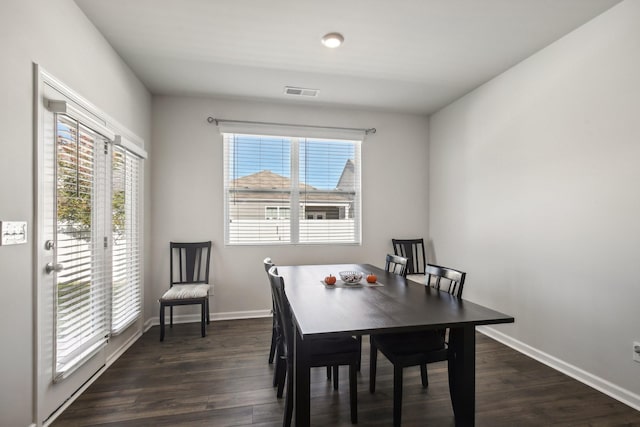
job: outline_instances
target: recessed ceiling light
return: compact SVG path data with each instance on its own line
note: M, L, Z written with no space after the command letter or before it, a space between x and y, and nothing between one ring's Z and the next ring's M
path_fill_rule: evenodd
M333 32L335 33L329 33L324 36L323 36L321 40L323 45L329 48L336 48L340 46L343 42L344 41L344 37L339 33Z

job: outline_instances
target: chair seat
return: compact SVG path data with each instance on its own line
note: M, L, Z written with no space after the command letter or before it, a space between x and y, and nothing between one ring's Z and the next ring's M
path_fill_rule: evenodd
M203 298L207 297L211 285L201 284L186 284L184 285L173 285L170 289L166 291L160 300L163 301L167 301L187 299Z
M424 353L445 349L445 342L443 334L441 330L430 330L426 331L391 334L377 334L372 337L375 341L378 347L384 352L390 351L391 353L401 355L407 354Z
M426 284L426 275L424 274L407 274L406 278L409 280L422 284Z

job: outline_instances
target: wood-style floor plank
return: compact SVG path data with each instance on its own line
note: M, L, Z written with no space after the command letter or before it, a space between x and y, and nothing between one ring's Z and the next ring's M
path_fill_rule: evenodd
M281 426L285 399L277 399L272 383L273 367L267 363L272 319L242 320L212 322L204 339L200 337L199 323L175 325L173 329L168 328L164 343L159 343L159 329L155 327L145 334L65 411L51 426L56 427L108 426L112 427L145 426L261 426ZM476 425L481 427L522 426L640 426L640 412L482 335L477 333L476 379ZM454 420L449 396L446 363L429 364L429 389L422 390L418 368L406 369L404 379L403 426L454 426ZM392 367L382 354L378 358L378 374L375 394L368 393L368 339L364 338L362 370L358 377L358 424L368 426L392 426L392 398L393 378ZM340 390L334 391L323 368L313 369L311 376L311 424L318 426L349 426L349 400L347 367L340 370Z

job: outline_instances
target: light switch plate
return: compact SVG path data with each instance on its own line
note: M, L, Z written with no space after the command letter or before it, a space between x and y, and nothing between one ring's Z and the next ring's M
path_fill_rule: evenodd
M0 221L0 245L4 245L27 244L27 221Z

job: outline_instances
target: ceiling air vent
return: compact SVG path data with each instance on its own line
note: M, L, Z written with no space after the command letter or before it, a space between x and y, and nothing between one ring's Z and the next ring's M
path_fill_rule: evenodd
M284 91L286 95L299 96L312 97L316 97L320 91L316 89L301 88L285 86Z

